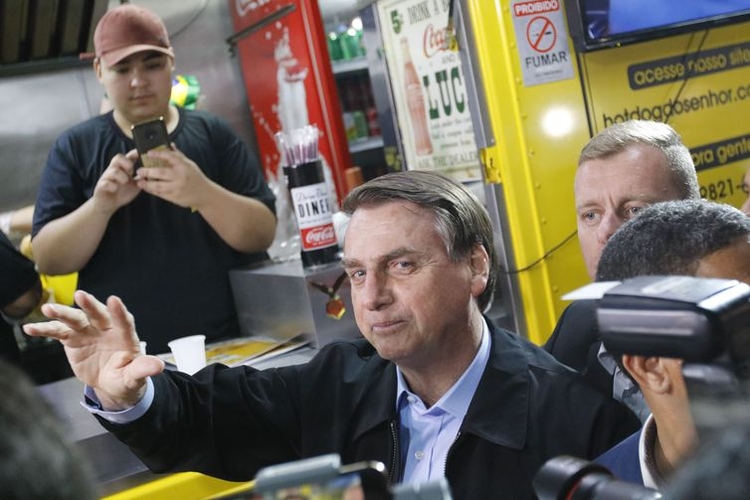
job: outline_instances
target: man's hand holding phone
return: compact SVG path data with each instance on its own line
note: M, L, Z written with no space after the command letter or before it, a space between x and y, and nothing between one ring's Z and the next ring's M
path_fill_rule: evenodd
M98 211L112 213L121 207L128 204L140 193L141 189L133 179L134 165L138 157L136 150L132 150L126 154L118 154L114 157L97 182L92 199Z
M160 118L132 126L131 128L138 153L139 160L135 166L135 177L138 187L151 194L183 207L194 207L198 205L201 193L205 193L209 182L199 167L171 144L163 118Z
M147 168L141 168L137 173L135 179L138 186L145 191L182 207L191 208L198 207L210 192L211 181L207 178L198 165L183 154L180 150L174 148L170 150L153 150L149 153L149 157L161 161L163 166Z

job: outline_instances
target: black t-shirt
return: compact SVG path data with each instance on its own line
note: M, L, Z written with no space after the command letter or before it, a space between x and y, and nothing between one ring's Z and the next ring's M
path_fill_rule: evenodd
M237 335L239 330L228 274L229 270L263 258L266 254L241 254L230 248L198 213L142 192L129 204L121 208L112 216L98 249L79 273L78 286L104 301L110 295L118 295L134 315L140 339L147 341L149 353L166 352L169 339L195 334L206 334L208 340ZM36 204L32 234L36 234L47 223L75 210L92 196L97 181L114 156L134 149L135 144L120 131L110 112L74 126L59 137L50 152L41 180ZM207 177L233 192L260 200L273 210L275 200L263 177L259 164L246 146L223 120L206 112L181 110L179 124L170 137L178 149L198 165Z

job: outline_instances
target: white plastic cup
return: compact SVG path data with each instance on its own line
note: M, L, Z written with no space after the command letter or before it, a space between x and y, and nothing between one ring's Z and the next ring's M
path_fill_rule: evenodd
M194 335L176 339L167 343L174 356L177 369L182 372L192 375L201 369L206 366L205 335Z

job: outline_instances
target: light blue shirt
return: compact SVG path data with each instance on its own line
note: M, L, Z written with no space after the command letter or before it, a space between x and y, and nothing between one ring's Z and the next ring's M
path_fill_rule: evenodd
M155 392L153 382L150 377L147 380L147 386L146 391L142 399L134 406L130 408L118 411L107 411L102 409L100 402L93 389L87 385L84 388L84 395L95 404L91 405L84 401L80 402L82 406L92 413L99 415L112 423L125 424L132 422L136 420L146 413L153 401Z
M410 391L401 371L397 368L397 397L396 402L400 420L400 437L401 463L404 465L402 483L418 484L437 480L445 476L445 467L448 451L456 439L462 423L488 361L490 349L490 338L487 324L484 320L481 344L475 358L457 382L430 408L426 408L420 398Z

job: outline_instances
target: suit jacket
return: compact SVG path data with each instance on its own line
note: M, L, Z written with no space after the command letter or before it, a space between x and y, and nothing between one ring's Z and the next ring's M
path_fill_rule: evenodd
M559 361L578 371L588 382L608 396L612 397L613 377L602 365L597 356L602 343L599 334L596 313L598 300L578 300L571 303L562 313L552 334L543 347Z
M597 463L606 467L618 478L625 481L642 485L644 484L641 470L639 454L639 444L642 430L639 430L594 460Z
M328 344L307 364L260 371L247 367L208 366L193 377L177 372L166 372L154 378L155 398L147 412L137 421L125 425L102 421L103 425L124 442L155 472L192 470L233 481L251 480L260 467L330 453L339 453L343 463L374 459L385 464L394 483L401 477L398 415L396 405L396 365L379 357L375 349L364 340ZM639 423L624 406L600 394L535 344L491 324L491 355L457 437L447 455L445 473L455 499L496 498L534 498L532 478L547 459L565 454L592 459L638 428Z

